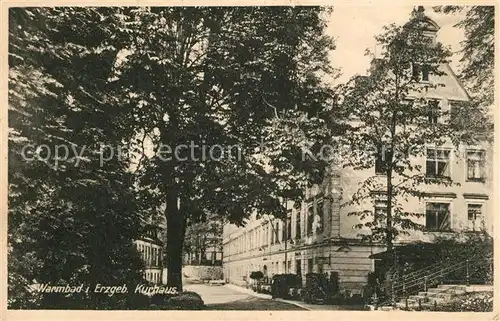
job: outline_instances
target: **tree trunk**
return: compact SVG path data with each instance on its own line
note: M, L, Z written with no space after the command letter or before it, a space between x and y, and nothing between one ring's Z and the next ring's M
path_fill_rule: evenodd
M205 260L206 254L206 247L205 249L206 243L206 238L204 237L202 237L202 244L200 244L200 265L202 265L204 260Z
M167 265L167 286L176 288L180 293L182 290L182 254L184 230L185 227L183 214L179 210L177 202L177 195L178 194L171 190L167 192L166 216L167 224L167 258L168 256Z
M395 149L394 144L394 139L396 135L396 126L397 112L393 112L391 122L391 142L386 164L388 164L387 169L387 223L386 240L387 251L391 251L393 248L393 222L392 207L393 189L392 178L394 165L393 162ZM398 97L398 91L396 91L396 100ZM398 79L396 76L396 84L398 84Z
M392 216L392 194L393 190L392 181L392 168L390 168L387 173L387 215L386 226L387 230L386 235L386 241L387 251L391 251L393 248L393 242L392 227L393 223ZM389 158L392 159L392 157Z

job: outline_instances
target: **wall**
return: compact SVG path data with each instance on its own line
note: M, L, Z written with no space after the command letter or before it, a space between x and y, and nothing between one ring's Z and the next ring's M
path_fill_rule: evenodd
M193 278L203 280L223 280L223 271L221 266L215 266L185 265L182 269L183 276L187 278Z
M248 285L251 281L249 278L251 271L261 271L270 278L275 274L290 273L296 274L300 271L305 284L305 275L310 272L321 273L339 272L339 276L341 289L359 293L366 283L368 273L373 270L373 263L369 256L376 253L383 251L383 247L372 247L356 244L350 244L340 245L336 244L330 245L299 247L288 250L285 259L285 252L268 252L253 256L242 256L239 258L227 258L224 262L224 279L228 282L242 286ZM300 259L300 268L297 266ZM313 263L310 267L308 263Z
M453 146L449 144L443 147L452 149L451 153L450 168L452 180L460 185L447 186L436 184L418 186L419 190L429 194L425 198L408 197L398 200L404 204L404 210L425 214L426 202L430 201L439 202L449 202L451 214L450 221L452 229L456 231L468 229L468 221L467 204L483 204L484 226L492 234L494 214L490 199L492 184L492 162L493 158L491 147L487 144L476 146L460 146L457 154L453 150ZM467 181L467 171L465 155L467 149L480 149L486 151L486 182L475 182ZM360 221L358 216L350 216L349 213L353 211L366 210L373 211L373 204L370 199L357 206L343 207L338 215L341 223L340 236L346 238L355 238L361 232L366 230L353 229L353 225ZM340 177L342 189L342 203L348 201L357 190L361 182L370 177L375 175L374 168L366 170L358 171L343 169ZM432 241L435 232L423 232L411 231L409 235L400 237L400 242L423 241ZM412 164L422 166L422 171L425 172L425 157L413 159ZM412 219L418 223L425 225L425 216ZM385 176L379 176L380 185L385 186ZM373 219L370 215L365 221Z

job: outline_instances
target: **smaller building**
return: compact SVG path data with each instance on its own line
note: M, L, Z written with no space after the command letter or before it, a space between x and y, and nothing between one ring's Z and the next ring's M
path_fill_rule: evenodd
M145 267L143 276L146 281L157 284L161 284L163 277L163 251L164 245L159 236L159 227L151 224L145 225L144 231L140 238L135 241L136 247L142 258Z

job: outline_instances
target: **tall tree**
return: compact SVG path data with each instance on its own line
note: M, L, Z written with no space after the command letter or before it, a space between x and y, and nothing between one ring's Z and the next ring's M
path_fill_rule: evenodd
M219 254L222 250L222 225L220 221L212 218L206 222L192 223L187 226L184 243L184 250L185 254L190 254L191 261L201 265L206 264L207 255L212 255L214 251ZM191 265L191 262L187 263Z
M132 175L128 172L129 161L126 153L118 157L116 148L124 140L130 139L133 133L123 122L123 111L114 96L109 94L109 78L120 47L108 44L115 33L116 9L108 8L10 8L9 15L9 212L8 220L9 308L40 308L127 309L126 297L92 293L93 287L98 283L109 285L128 284L129 288L141 281L142 264L132 243L137 236L142 216L140 204L135 196ZM76 286L82 284L90 286L90 293L78 293L68 296L64 293L39 293L28 290L33 283ZM112 146L116 155L112 159L105 155L106 161L101 163L102 146Z
M283 188L276 173L283 161L290 160L294 166L288 170L296 176L302 176L301 185L306 184L321 176L322 163L312 166L313 159L306 166L301 160L302 146L308 146L325 124L318 117L331 98L331 92L320 79L320 75L334 73L328 62L328 50L333 49L333 39L324 35L325 22L322 16L326 9L317 7L255 7L193 8L142 8L129 10L123 19L123 35L128 36L128 44L121 62L116 69L116 85L120 98L131 111L129 126L149 137L153 144L154 156L142 157L137 173L142 187L154 193L157 203L166 203L165 215L167 220L168 285L182 288L181 271L183 241L187 223L210 214L226 218L231 223L244 224L244 219L254 211L281 215L285 212L280 200ZM264 137L278 123L293 120L294 125L301 134L290 148L272 152L265 147L277 142L276 138Z
M494 96L495 88L494 84L495 56L495 6L436 6L433 10L447 14L460 14L464 17L454 26L463 29L466 38L461 42L461 52L462 56L460 60L461 65L460 78L466 86L472 98L472 102L459 107L456 111L455 123L456 129L463 133L462 138L467 139L485 140L493 141L493 120L490 112L494 103Z
M434 11L450 14L462 13L465 17L454 26L463 29L466 38L461 42L462 47L461 51L462 57L460 61L462 64L461 77L468 86L472 94L478 96L478 101L483 104L490 106L494 103L494 95L495 29L495 6L440 6L434 7Z
M448 112L435 108L427 93L443 85L437 79L445 73L440 67L448 62L450 51L428 34L429 24L421 8L413 11L409 22L402 26L390 25L385 27L385 32L375 38L383 49L381 56L374 58L368 76L356 76L346 85L341 87L343 94L342 104L352 120L346 139L348 149L344 165L355 170L373 169L374 165L378 162L379 175L373 175L361 182L359 188L344 206L352 206L372 204L378 200L384 202L386 206L382 211L364 210L354 210L348 214L360 217L361 221L356 227L363 229L362 236L372 242L384 242L388 251L392 250L394 241L401 234L405 234L412 230L419 230L425 227L414 220L423 214L408 211L404 206L408 198L423 197L422 184L452 184L451 180L444 175L440 177L429 177L413 160L426 154L426 144L435 143L439 146L444 142L451 129ZM421 80L431 74L434 80L430 82Z

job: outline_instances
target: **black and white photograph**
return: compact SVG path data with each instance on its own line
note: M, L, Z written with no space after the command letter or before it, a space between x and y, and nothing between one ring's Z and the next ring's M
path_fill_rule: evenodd
M333 311L364 311L366 317L379 311L404 312L414 316L427 312L488 312L494 317L494 226L498 220L494 192L495 30L495 5L353 2L314 5L286 4L199 5L143 4L139 0L132 5L8 5L8 30L4 30L8 50L8 103L5 146L7 272L7 310L234 311Z

